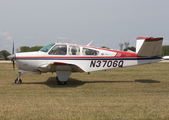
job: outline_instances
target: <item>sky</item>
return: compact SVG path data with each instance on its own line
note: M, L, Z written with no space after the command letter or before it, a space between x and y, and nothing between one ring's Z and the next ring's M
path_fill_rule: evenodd
M91 46L100 47L105 46L116 50L120 49L119 43L130 42L130 46L136 46L136 41L137 37L164 37L163 45L169 45L169 4L169 0L0 0L0 50L6 50L12 53L12 45L14 40L15 46L15 50L21 46L28 46L30 47L38 45L39 46L44 46L48 44L57 42L57 37L69 38L61 41L77 44L83 45L87 45L93 39Z

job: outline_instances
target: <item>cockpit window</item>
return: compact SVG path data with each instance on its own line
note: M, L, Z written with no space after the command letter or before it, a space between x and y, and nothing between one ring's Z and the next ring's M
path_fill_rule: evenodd
M55 43L51 43L53 44L50 44L46 46L44 46L44 47L39 50L43 52L48 52L49 50Z
M98 55L99 53L100 52L92 49L87 48L83 48L83 55Z
M49 53L51 55L66 55L67 53L67 46L65 45L56 45L56 47L55 45Z

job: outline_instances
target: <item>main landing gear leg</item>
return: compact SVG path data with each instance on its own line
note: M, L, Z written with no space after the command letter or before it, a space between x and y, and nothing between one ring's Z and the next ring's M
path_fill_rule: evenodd
M66 85L67 83L67 81L70 75L71 75L71 71L56 71L57 77L56 76L57 84L60 85Z
M21 84L22 82L21 78L20 80L21 73L19 71L19 77L17 79L16 77L15 84Z

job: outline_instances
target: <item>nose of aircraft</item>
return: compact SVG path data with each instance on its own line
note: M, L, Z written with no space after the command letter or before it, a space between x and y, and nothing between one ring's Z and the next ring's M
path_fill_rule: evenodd
M13 54L6 57L11 60L13 63L13 69L15 69L15 61L14 63L15 58L15 54Z
M15 60L14 47L14 41L13 44L12 55L7 56L8 59L12 59L11 60L13 63L13 71L15 68L15 64L14 60Z

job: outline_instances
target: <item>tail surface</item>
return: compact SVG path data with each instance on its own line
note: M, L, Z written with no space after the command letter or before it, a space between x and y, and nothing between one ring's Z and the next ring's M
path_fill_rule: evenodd
M138 37L137 40L136 46L136 50L137 56L141 56L150 57L161 55L162 51L162 46L163 38L161 37L157 38L147 37Z

